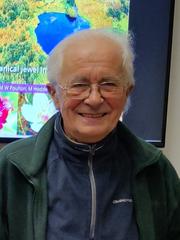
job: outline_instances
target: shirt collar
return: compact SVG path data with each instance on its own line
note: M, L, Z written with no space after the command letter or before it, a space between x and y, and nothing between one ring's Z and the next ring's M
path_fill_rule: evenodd
M61 156L65 155L68 159L73 159L76 161L81 161L85 159L87 159L88 154L93 154L98 161L99 157L103 155L104 159L110 155L113 151L116 145L116 129L113 130L110 134L100 141L94 144L90 144L80 143L74 141L69 138L65 133L62 126L63 126L62 118L60 114L58 114L55 120L54 127L54 142L58 152Z

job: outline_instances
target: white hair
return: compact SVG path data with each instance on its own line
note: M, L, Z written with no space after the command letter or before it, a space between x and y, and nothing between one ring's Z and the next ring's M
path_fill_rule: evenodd
M47 64L47 73L48 81L51 83L56 83L58 79L60 79L62 63L63 61L64 51L66 51L68 47L73 47L73 43L74 41L78 41L82 39L87 41L87 42L94 37L107 38L111 40L119 46L119 50L123 62L122 65L127 75L126 74L125 80L128 84L133 86L135 82L134 79L134 69L133 65L134 59L134 54L132 46L132 38L130 34L116 32L112 30L108 29L87 29L75 33L71 35L70 35L60 42L51 52L48 59Z

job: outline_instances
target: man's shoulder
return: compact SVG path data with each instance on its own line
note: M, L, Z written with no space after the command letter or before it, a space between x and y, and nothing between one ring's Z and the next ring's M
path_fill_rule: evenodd
M34 137L29 137L25 139L22 139L16 140L8 144L1 149L0 154L0 155L2 154L6 154L10 153L9 154L14 152L21 151L26 148L28 148L33 145L34 145L34 144L36 140L36 136L32 136Z
M132 151L134 154L149 155L153 156L161 153L161 151L156 147L150 143L149 143L144 140L140 138L130 131L126 125L120 122L119 121L118 128L118 133L120 141L122 141L127 148L128 146L129 151Z
M134 169L136 173L146 168L147 167L152 165L156 163L157 164L162 168L170 164L169 160L166 157L162 152L162 151L150 143L147 142L133 134L123 123L119 123L118 126L118 135L120 140L126 149L134 164Z
M32 136L34 137L31 137L24 139L17 140L13 142L8 144L1 149L0 154L0 166L12 155L20 153L23 155L24 154L29 154L27 153L32 152L34 145L36 141L36 136Z
M177 183L180 184L178 176L176 171L172 164L169 160L163 153L161 150L151 144L136 136L123 124L121 123L119 124L118 125L118 131L119 137L123 143L128 153L132 159L134 164L134 168L135 174L139 173L146 169L152 169L153 171L153 167L158 168L167 179L174 178ZM152 171L148 171L153 175L155 173Z

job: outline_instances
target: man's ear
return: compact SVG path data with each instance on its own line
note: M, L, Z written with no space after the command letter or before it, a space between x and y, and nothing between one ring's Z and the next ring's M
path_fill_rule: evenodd
M134 85L131 85L127 88L126 93L127 98L129 95L130 95L134 88Z
M55 95L56 94L56 90L54 85L51 83L47 83L46 85L48 92L53 99Z
M48 92L50 95L53 101L56 108L59 109L60 109L60 103L59 94L58 94L56 89L54 85L51 83L50 83L46 84L46 85Z

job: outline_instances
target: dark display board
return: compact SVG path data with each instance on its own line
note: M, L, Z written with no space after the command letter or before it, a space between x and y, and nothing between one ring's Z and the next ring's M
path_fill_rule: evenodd
M171 52L172 34L173 25L174 5L174 1L170 0L142 0L144 1L132 0L130 10L129 28L132 32L134 36L134 40L136 56L135 63L135 72L136 86L134 92L131 97L131 106L127 114L124 118L124 121L133 132L140 137L160 147L163 147L165 143L165 137L166 121L168 97Z

